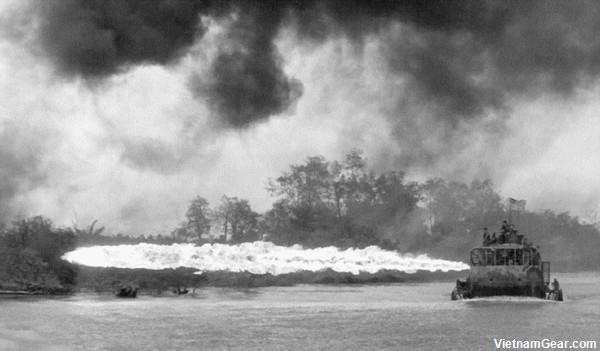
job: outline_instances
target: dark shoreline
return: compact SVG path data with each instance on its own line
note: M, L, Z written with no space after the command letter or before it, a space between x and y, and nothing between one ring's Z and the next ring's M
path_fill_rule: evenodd
M286 274L275 275L267 274L253 274L246 272L231 272L225 271L205 272L201 274L195 274L196 269L184 268L157 270L141 269L101 268L78 266L77 284L61 289L37 289L33 291L25 289L14 290L0 289L0 297L5 296L58 296L71 295L79 293L113 293L123 286L128 285L139 288L141 295L157 296L176 295L176 289L186 289L190 290L215 287L220 288L254 288L276 286L290 286L306 284L327 285L370 285L394 283L413 283L438 281L451 282L458 278L465 276L465 271L434 272L420 271L409 273L397 271L383 270L376 273L368 273L362 272L356 275L349 273L340 273L329 269L316 272L304 271Z
M414 273L409 273L397 271L383 270L376 273L368 273L362 272L356 275L349 273L340 273L329 269L316 272L304 271L286 274L275 275L267 274L253 274L245 272L237 272L219 271L196 274L196 269L184 268L157 270L142 269L100 268L79 266L77 284L59 289L41 289L31 290L21 289L17 290L0 288L0 298L7 297L25 297L30 296L39 297L68 296L83 293L103 295L107 294L112 295L122 286L139 287L139 294L143 296L170 296L177 295L177 290L187 289L191 293L194 289L213 288L226 288L241 289L267 287L280 287L300 285L322 285L339 286L393 284L402 283L445 282L452 283L457 279L467 277L468 271L431 272L427 271L418 271ZM557 273L582 273L578 272L554 272Z
M179 287L193 288L212 287L241 287L291 286L301 284L321 284L336 285L413 282L438 281L438 280L451 281L465 274L465 272L432 272L420 271L412 273L384 270L372 274L362 272L356 275L349 273L340 273L329 269L317 272L303 271L293 273L276 275L268 274L253 274L246 272L237 272L219 271L196 274L197 269L183 268L158 270L79 267L77 288L95 291L106 291L121 284L129 284L137 286L143 291L155 290L159 293Z

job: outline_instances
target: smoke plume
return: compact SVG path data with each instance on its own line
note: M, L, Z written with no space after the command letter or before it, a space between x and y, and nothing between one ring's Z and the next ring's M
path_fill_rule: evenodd
M145 1L53 0L40 2L38 36L42 47L62 74L90 79L102 79L142 64L169 64L187 54L194 43L201 39L206 30L200 18L209 18L226 26L226 33L207 73L193 75L191 87L229 127L243 127L283 112L302 95L301 83L283 72L283 59L276 46L277 37L283 28L294 28L299 37L319 45L333 37L344 37L359 46L374 37L379 39L381 48L391 72L408 80L412 97L450 130L457 127L461 122L479 118L504 107L507 96L514 94L536 94L547 91L568 94L583 81L594 79L598 75L600 42L596 39L599 28L594 19L600 7L593 3L473 1L301 1ZM406 123L400 117L396 130L404 130ZM389 118L398 119L402 111L396 111ZM404 92L398 99L399 103L408 99ZM448 140L455 134L445 133Z
M13 123L6 121L0 124L0 223L6 223L11 219L10 215L19 209L11 208L18 196L44 183L46 176L40 156L43 148L42 144L37 140L30 138L27 130L23 130Z
M226 124L233 127L244 127L257 120L261 120L285 111L302 93L302 86L299 81L286 76L282 67L283 60L275 46L275 39L281 25L284 9L278 2L267 1L242 3L236 7L234 20L223 44L224 49L214 59L207 81L197 76L192 81L193 90L207 97L210 106L224 118Z
M598 202L597 196L588 197L595 170L580 165L597 164L593 120L578 115L583 104L593 111L600 64L600 6L594 2L523 1L315 0L300 1L184 0L31 0L27 2L12 0L17 11L0 13L0 68L3 96L13 96L2 105L2 118L24 124L22 116L29 116L27 122L46 121L67 137L62 150L42 147L28 154L5 124L0 130L6 137L2 142L2 173L7 176L0 187L3 209L9 209L20 194L25 198L49 175L53 182L39 192L71 206L40 205L40 212L62 213L59 220L67 223L70 212L101 196L109 204L119 195L121 208L127 199L150 198L172 206L153 206L157 224L177 221L173 217L185 212L185 202L198 193L217 200L222 193L237 193L265 210L270 200L261 189L263 181L310 154L321 154L330 159L338 159L351 148L360 147L378 170L396 168L421 177L439 176L468 182L474 177L490 177L498 185L509 184L515 197L528 197L534 187L544 204L569 204L572 184L579 184L577 206ZM543 179L568 179L552 196L536 177L540 169L548 173ZM64 163L63 175L39 165L54 158ZM44 139L38 130L21 127L23 141ZM588 140L559 139L566 132L590 131ZM110 119L111 128L97 121L103 118ZM30 196L29 204L46 203ZM67 148L75 157L61 156ZM81 164L90 164L84 173Z
M192 244L174 244L169 246L148 244L109 246L99 246L80 248L65 254L62 258L72 263L97 267L164 269L168 268L187 267L198 269L200 273L204 271L218 271L249 272L255 274L271 274L276 275L302 271L317 271L329 269L339 272L349 272L355 274L362 272L375 273L381 270L394 270L412 273L419 271L459 271L469 268L465 263L428 258L426 254L414 257L402 256L396 252L383 250L375 246L371 246L364 249L349 249L342 251L334 247L327 247L312 249L305 249L297 245L290 247L278 246L268 242L254 242L236 245L212 244L205 244L199 247Z
M37 3L37 9L40 20L38 31L42 47L51 58L62 74L90 79L98 79L122 72L135 65L150 64L167 64L181 57L187 49L204 30L201 24L199 14L205 8L202 1L169 0L147 1L140 0L124 1L50 0Z

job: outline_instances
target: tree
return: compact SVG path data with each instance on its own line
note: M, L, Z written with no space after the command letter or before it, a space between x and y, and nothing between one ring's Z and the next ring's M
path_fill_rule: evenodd
M223 195L220 205L215 212L215 215L221 224L223 241L227 241L229 237L232 242L252 241L258 239L257 228L257 222L258 214L251 209L248 200Z
M175 234L180 238L184 239L201 240L203 235L209 233L211 227L210 218L210 213L209 204L207 200L199 196L198 195L190 204L186 213L187 222L185 226L177 229Z
M416 209L419 197L416 185L403 183L403 174L399 172L390 172L379 175L366 171L366 161L359 150L352 150L342 162L329 162L320 156L308 157L304 164L291 166L283 175L271 181L268 189L272 195L279 197L272 209L264 215L264 224L270 236L285 243L299 243L311 246L331 244L343 246L381 244L384 239L384 227L405 219L410 212Z
M331 163L330 172L333 179L332 185L336 216L338 220L347 215L350 209L357 203L363 202L369 197L367 193L371 190L371 186L365 182L367 179L367 175L365 171L366 161L362 156L361 150L352 150L345 158L341 164L336 161Z
M293 222L305 230L312 231L329 223L335 207L333 180L330 170L330 164L321 156L314 156L308 158L304 164L290 166L290 170L274 180L271 180L267 189L273 196L279 196L286 204L289 207Z
M105 229L105 227L95 228L95 227L98 222L97 218L85 229L81 229L77 227L76 223L73 224L73 229L78 241L81 243L95 243L102 242L102 240L107 238L102 236L102 233Z
M291 227L289 208L283 199L274 202L273 207L262 216L262 219L259 223L259 229L263 236L263 237L277 244L286 245L290 245L294 243Z
M449 183L440 178L435 178L429 180L420 186L420 192L425 206L429 213L430 221L430 227L432 232L443 236L447 235L460 225L458 224L465 221L467 206L467 199L468 185L454 182Z

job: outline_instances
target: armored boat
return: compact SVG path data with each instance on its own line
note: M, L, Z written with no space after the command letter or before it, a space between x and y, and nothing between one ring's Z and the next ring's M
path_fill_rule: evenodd
M496 238L495 232L491 237L487 232L487 228L484 229L484 238L482 246L473 248L470 253L470 269L468 278L464 280L457 280L456 285L450 296L452 300L491 296L509 295L516 296L529 296L559 301L563 300L562 291L557 280L550 281L550 262L541 260L539 248L534 246L525 239L523 235L519 235L514 226L504 221L501 234Z

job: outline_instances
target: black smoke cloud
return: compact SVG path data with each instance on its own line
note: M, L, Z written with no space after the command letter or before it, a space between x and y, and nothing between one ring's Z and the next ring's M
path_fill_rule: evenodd
M487 109L503 108L506 96L547 92L569 95L581 83L595 79L598 73L600 43L589 31L598 33L598 27L585 12L589 10L597 14L600 7L588 8L591 3L565 3L547 1L543 2L505 2L479 3L488 5L464 16L441 22L447 24L441 27L427 25L421 30L412 34L419 39L416 44L405 37L390 43L388 54L391 70L408 74L412 79L422 100L431 99L442 107L441 111L452 123L458 119L478 117L484 114Z
M192 79L192 86L195 91L207 97L210 106L225 118L225 123L234 127L244 127L256 120L261 120L285 111L302 93L302 86L300 82L285 75L282 68L282 59L275 46L274 40L282 24L285 8L280 6L277 1L239 3L233 10L236 18L226 38L225 49L215 59L207 80L197 76Z
M168 0L147 1L143 0L124 1L86 0L52 0L39 2L37 13L41 18L38 30L41 47L55 64L60 73L68 77L81 77L89 81L96 82L137 65L150 64L169 64L181 58L193 44L203 36L205 29L202 23L202 16L219 20L235 16L222 52L217 55L207 78L196 76L191 79L192 89L201 96L223 120L225 125L235 127L244 127L254 122L285 111L301 94L302 88L299 82L286 76L282 68L282 59L275 46L274 40L282 23L286 4L272 1L241 2L231 1Z
M454 174L457 169L484 177L492 176L489 171L504 173L506 170L479 169L472 160L478 157L489 160L497 155L493 152L473 156L470 164L458 164L456 156L469 149L473 134L482 134L491 145L498 145L506 135L505 120L510 114L509 98L535 98L542 94L554 94L557 98L568 97L579 88L584 88L598 79L600 58L600 4L592 2L526 1L515 2L497 1L434 1L328 1L309 4L298 10L296 18L301 36L318 43L334 36L345 37L360 45L371 37L376 37L386 60L391 77L401 77L408 80L408 88L397 95L397 108L388 114L399 148L386 158L405 170L414 167L432 168L437 172L446 167ZM500 178L504 174L493 174Z
M541 91L568 94L581 83L596 77L599 72L600 53L599 26L600 5L592 2L526 1L513 2L501 1L360 1L344 1L302 2L294 11L300 34L305 38L319 42L334 35L343 36L357 43L363 42L370 35L379 37L391 71L408 77L421 100L438 107L443 118L452 124L460 120L480 116L488 109L502 108L508 94L534 94ZM396 33L388 28L399 23Z
M301 83L283 73L281 56L274 43L282 28L294 28L302 39L319 44L333 37L344 37L359 45L371 35L379 38L391 72L409 79L415 99L431 108L437 119L451 128L482 116L488 111L504 108L507 95L534 94L548 91L567 95L582 83L596 78L599 70L600 46L599 4L593 2L525 1L516 2L467 0L463 1L430 0L384 1L333 0L315 1L208 1L178 0L150 1L52 0L41 2L39 36L43 48L63 74L91 79L101 79L140 64L167 64L180 58L205 33L201 18L228 19L230 24L221 49L207 75L193 77L191 87L229 126L242 127L285 111L302 93Z
M51 0L39 2L37 10L41 18L39 29L39 37L42 47L53 60L61 73L91 79L97 79L121 72L134 65L147 64L167 64L182 56L186 50L204 30L198 14L205 8L204 2L180 0L159 0L155 1L135 0L122 1L114 0L91 1L87 0Z

